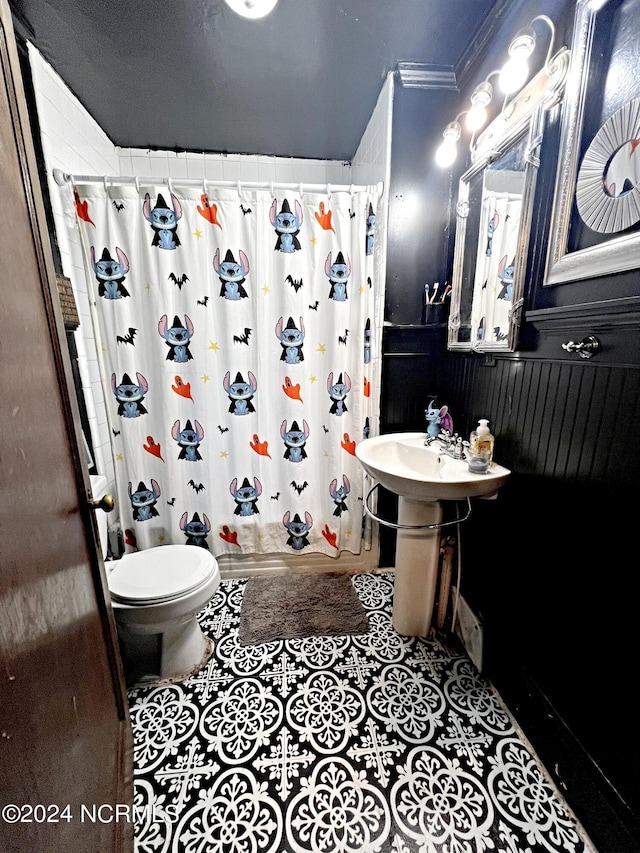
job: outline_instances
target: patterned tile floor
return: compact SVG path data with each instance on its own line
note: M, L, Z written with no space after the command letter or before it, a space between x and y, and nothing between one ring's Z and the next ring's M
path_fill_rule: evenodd
M135 741L136 835L138 853L240 853L366 851L370 853L538 853L581 853L593 850L525 741L520 737L494 691L464 654L436 642L397 635L390 624L393 573L353 575L352 581L369 616L370 632L364 635L289 640L241 648L236 639L245 580L223 581L215 597L199 616L204 629L215 641L215 654L204 669L182 684L133 688L129 695Z

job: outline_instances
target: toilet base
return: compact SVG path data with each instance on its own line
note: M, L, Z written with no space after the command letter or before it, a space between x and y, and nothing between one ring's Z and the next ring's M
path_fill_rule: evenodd
M213 651L213 641L203 633L195 616L183 624L169 627L161 633L151 633L132 630L125 624L118 624L118 635L126 683L128 687L158 683L171 683L182 681L195 674L206 665Z

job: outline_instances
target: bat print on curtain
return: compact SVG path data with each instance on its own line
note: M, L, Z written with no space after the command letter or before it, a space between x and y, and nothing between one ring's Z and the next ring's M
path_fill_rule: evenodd
M378 188L355 188L350 192L315 193L283 190L178 188L90 183L75 186L76 200L90 215L79 219L102 376L112 434L120 515L128 549L182 542L210 549L214 553L323 553L336 557L342 549L359 553L362 539L363 475L354 451L377 411L379 389L373 385L370 369L382 322L374 314L377 274L373 249Z

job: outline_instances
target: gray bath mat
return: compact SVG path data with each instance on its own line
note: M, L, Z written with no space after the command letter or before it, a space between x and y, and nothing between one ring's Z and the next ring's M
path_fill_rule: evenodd
M349 575L333 573L318 574L301 574L250 578L245 587L242 604L238 639L241 645L254 645L282 639L318 636L346 635L367 633L369 628L367 615L360 602Z

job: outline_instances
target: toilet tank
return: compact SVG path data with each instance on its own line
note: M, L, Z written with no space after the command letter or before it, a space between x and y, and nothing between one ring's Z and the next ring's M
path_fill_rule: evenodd
M98 528L99 537L103 558L106 559L108 550L108 520L107 513L100 509L96 509L95 512ZM103 475L90 475L90 481L93 500L98 502L107 492L107 478Z

